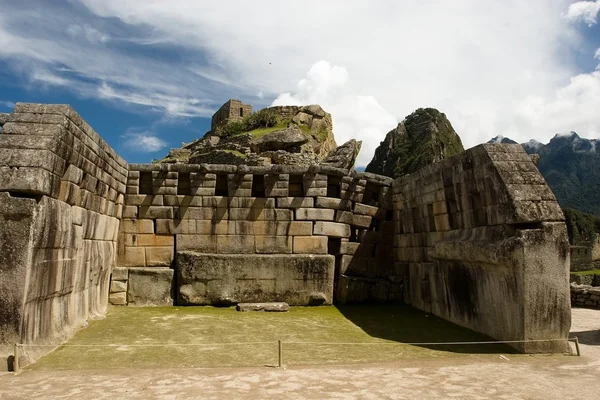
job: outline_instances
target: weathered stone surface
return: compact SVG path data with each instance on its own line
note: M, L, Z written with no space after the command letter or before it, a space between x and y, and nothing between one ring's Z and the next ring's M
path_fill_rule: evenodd
M298 147L308 142L308 137L304 135L300 129L293 125L284 129L267 134L251 141L250 146L252 151L258 153L269 151L273 151L284 150L288 151Z
M344 223L330 222L326 222L318 221L315 222L313 231L314 235L319 235L338 238L346 238L350 236L350 226Z
M315 293L322 293L327 300L325 304L331 304L333 292L334 256L294 255L230 255L204 254L186 251L177 253L177 305L188 305L233 304L243 302L285 302L291 305L309 305Z
M127 286L126 282L112 280L114 281L111 281L110 289L110 293L126 292L127 290Z
M109 296L109 300L110 304L114 305L123 306L127 305L127 293L125 292L121 292L117 293L111 293Z
M270 302L266 303L238 303L235 310L244 312L253 311L278 312L285 312L289 311L289 305L284 302Z
M305 208L298 208L295 212L296 220L330 221L334 221L335 211L330 209Z
M9 118L9 114L5 113L0 113L0 128L7 122Z
M111 278L112 276L112 280L126 281L128 279L128 275L129 269L127 268L119 267L115 267L114 269L113 267Z
M317 163L337 146L333 137L331 115L327 113L318 105L307 106L280 106L263 109L251 115L251 108L246 109L247 115L224 119L201 138L190 143L184 144L181 149L171 149L168 155L159 162L163 163L188 163L229 164L242 166L263 167L275 164L308 166ZM213 116L213 120L221 118L222 109L228 107L229 101ZM264 132L265 128L274 132Z
M363 142L352 139L342 145L334 149L325 157L321 163L328 166L345 170L349 172L353 170L357 156L358 156L362 143Z
M327 254L327 242L328 238L325 236L297 236L293 238L293 252L296 254Z
M172 291L172 286L174 270L167 268L131 268L129 271L129 278L127 288L127 300L129 305L134 306L165 306L173 304Z
M513 200L523 196L522 188L505 184L504 169L514 167L495 154L524 155L524 151L520 145L499 144L477 146L449 160L445 160L394 181L394 211L403 229L396 229L395 263L407 265L407 284L403 299L414 306L453 322L496 338L507 340L566 338L569 332L570 318L568 284L568 241L558 205L554 200L541 201L528 194L529 200ZM565 342L531 342L513 345L523 352L561 352L566 350ZM538 173L526 154L519 169L512 172ZM545 190L533 185L526 192L543 194ZM469 184L472 179L478 179L478 185ZM443 207L433 205L440 202L446 203ZM463 168L461 173L456 173L456 168Z
M33 222L36 203L34 199L19 198L11 197L7 192L0 192L0 250L0 303L0 346L20 342L21 329L23 314L22 300L26 289L26 276L28 268L28 256L30 244L30 233Z

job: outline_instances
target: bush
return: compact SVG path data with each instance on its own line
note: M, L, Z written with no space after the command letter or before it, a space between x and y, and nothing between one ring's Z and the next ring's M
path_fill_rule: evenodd
M256 129L273 127L277 125L278 121L277 115L271 110L267 109L263 109L245 118L246 126L247 131Z
M594 240L596 233L600 232L600 218L594 215L588 214L572 209L565 208L563 210L570 243L573 244Z
M275 127L278 123L278 116L271 110L267 109L263 109L240 120L231 122L218 126L214 129L214 134L220 137L228 137L257 129Z

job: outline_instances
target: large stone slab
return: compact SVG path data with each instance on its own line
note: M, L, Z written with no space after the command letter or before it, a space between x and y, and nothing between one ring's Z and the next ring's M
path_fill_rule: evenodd
M285 302L291 305L308 305L331 304L333 295L334 257L329 255L271 255L205 254L188 251L183 251L176 254L177 286L177 305L232 305L242 302L250 303L261 302Z
M129 271L129 278L127 288L127 301L130 306L162 306L173 305L172 290L172 284L174 272L171 268L131 268Z
M266 303L238 303L235 310L244 312L253 311L280 312L285 312L289 311L289 305L284 302L270 302Z

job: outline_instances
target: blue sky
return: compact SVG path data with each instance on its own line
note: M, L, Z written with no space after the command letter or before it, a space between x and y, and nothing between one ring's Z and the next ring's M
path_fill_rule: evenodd
M146 162L165 155L169 148L193 140L209 130L209 116L228 98L238 98L258 108L274 104L320 104L334 116L334 132L338 145L353 137L364 141L357 165L366 165L385 133L418 107L436 107L447 114L467 148L499 134L522 142L533 138L546 142L556 133L574 130L584 137L600 137L600 48L599 1L523 1L489 2L477 0L435 1L311 1L230 1L225 6L189 0L159 1L108 0L20 1L0 0L0 112L9 112L14 102L68 103L129 162Z

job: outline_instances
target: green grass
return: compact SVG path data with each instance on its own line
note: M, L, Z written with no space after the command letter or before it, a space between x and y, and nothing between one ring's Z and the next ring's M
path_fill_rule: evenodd
M27 368L39 370L76 369L151 368L230 367L273 365L277 363L277 340L283 340L284 365L328 364L360 362L376 362L429 357L446 357L456 353L514 353L510 347L503 345L425 346L405 344L411 342L481 341L489 338L406 306L391 306L294 307L287 313L238 312L233 308L193 307L111 307L105 319L91 322L87 328L80 331L69 341ZM169 343L170 347L156 346ZM103 345L104 347L84 346Z
M256 129L246 132L240 133L240 135L243 134L249 134L255 139L263 136L269 133L270 133L283 129L285 129L287 125L281 126L283 125L277 125L277 126L266 128L262 128Z
M594 270L578 271L573 271L569 272L572 274L579 275L600 275L600 269L592 269Z

